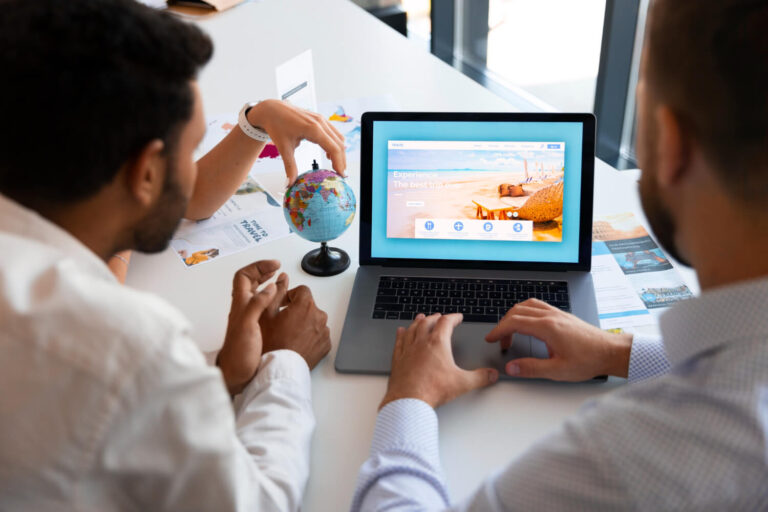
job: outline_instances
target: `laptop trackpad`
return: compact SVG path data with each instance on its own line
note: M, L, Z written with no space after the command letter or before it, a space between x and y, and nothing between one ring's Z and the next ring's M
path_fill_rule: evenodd
M458 365L465 369L474 369L484 367L497 368L503 373L506 362L513 359L532 357L531 349L532 341L530 336L514 334L512 346L507 352L502 354L499 343L487 343L483 338L489 329L484 324L462 324L456 330L453 337L453 354ZM546 348L544 352L546 357Z
M549 358L549 353L547 348L544 342L537 338L531 336L531 357L543 359Z
M507 352L503 354L505 360L509 360L521 358L531 357L531 336L516 333L513 335L512 344Z
M549 358L549 353L544 342L537 338L532 336L520 334L515 334L513 337L513 343L509 350L505 355L505 360L510 360L525 357L542 358L544 359Z

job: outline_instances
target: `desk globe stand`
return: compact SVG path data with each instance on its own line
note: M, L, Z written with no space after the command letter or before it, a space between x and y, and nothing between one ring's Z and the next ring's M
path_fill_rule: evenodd
M320 248L310 251L303 258L301 264L302 269L310 275L325 277L337 275L345 271L350 266L350 259L348 255L344 250L333 247L328 247L327 241L323 241ZM312 170L318 170L319 166L316 161L313 161Z
M321 242L321 247L307 253L302 259L301 266L304 271L312 275L319 276L333 276L341 273L349 267L350 263L350 259L347 253L343 250L338 248L328 247L327 242Z

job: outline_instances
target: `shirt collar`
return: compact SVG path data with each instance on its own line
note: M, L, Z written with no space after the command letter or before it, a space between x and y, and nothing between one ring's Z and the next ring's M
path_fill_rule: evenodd
M39 214L0 194L0 232L10 233L23 238L37 241L46 246L54 248L64 256L68 257L83 265L88 272L107 280L115 281L115 277L104 262L78 239L68 232Z
M680 302L661 317L660 326L667 355L672 365L678 365L703 353L730 342L759 338L768 339L768 316L765 309L768 304L768 278L762 278L711 290L704 293L699 297Z

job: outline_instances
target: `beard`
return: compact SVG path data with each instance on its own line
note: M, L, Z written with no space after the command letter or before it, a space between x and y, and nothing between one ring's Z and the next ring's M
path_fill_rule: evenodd
M639 182L639 192L641 204L652 231L656 237L662 249L679 262L687 266L691 266L687 259L683 257L675 242L676 226L674 219L669 210L664 204L661 195L656 177L656 172L647 162L655 162L655 151L651 149L656 147L655 135L646 134L647 143L643 148L646 156L645 163Z
M139 223L134 234L134 250L145 253L155 253L164 251L168 246L171 239L186 211L189 199L184 195L180 186L176 180L177 170L171 163L169 167L169 174L165 182L161 196L152 211Z

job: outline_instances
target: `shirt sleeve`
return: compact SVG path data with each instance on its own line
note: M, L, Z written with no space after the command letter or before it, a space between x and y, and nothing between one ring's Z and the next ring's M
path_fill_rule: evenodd
M631 382L636 382L656 377L668 373L671 367L666 355L663 343L661 338L645 336L634 335L631 349L628 374L628 380Z
M309 475L309 459L311 439L315 424L311 401L311 382L309 368L304 358L293 350L280 350L264 354L258 374L235 400L236 427L237 435L252 460L271 487L272 500L279 505L279 510L298 510ZM262 507L257 510L267 510L270 508Z
M401 400L390 403L379 413L370 458L362 465L351 511L435 511L439 510L499 512L513 510L611 510L626 508L630 503L626 491L615 477L610 464L602 455L603 447L591 445L590 436L582 433L578 424L568 424L535 445L505 469L488 479L466 501L454 505L450 504L437 453L437 422L434 412L427 404L416 400Z
M309 371L302 358L294 352L282 351L265 354L257 375L235 402L235 411L218 368L206 366L203 356L190 339L182 339L172 343L168 353L159 354L130 378L109 428L97 464L99 472L104 474L112 496L110 500L138 510L298 511L308 474L309 444L314 422L311 406Z
M378 414L369 458L361 468L351 511L387 510L442 509L449 505L449 498L440 466L438 446L438 424L436 412L424 401L413 399L402 399L388 403Z

